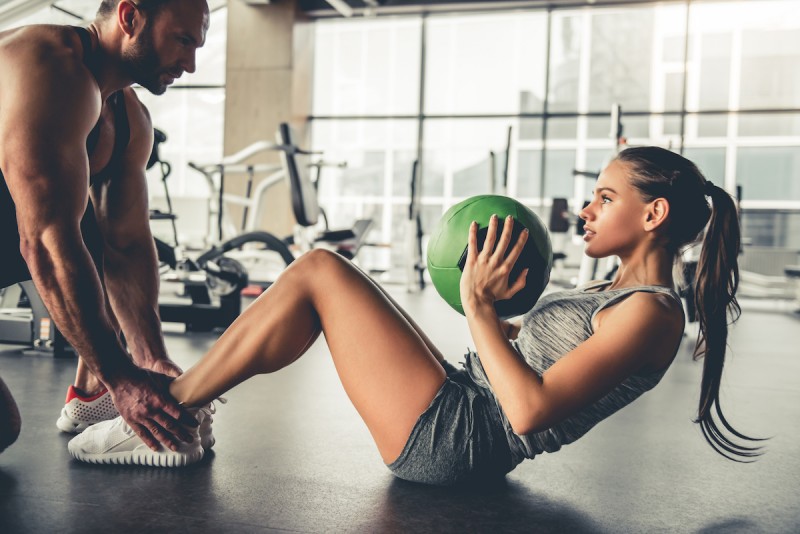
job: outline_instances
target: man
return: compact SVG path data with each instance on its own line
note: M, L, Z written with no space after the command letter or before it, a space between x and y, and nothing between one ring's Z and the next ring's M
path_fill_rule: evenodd
M210 14L205 0L103 0L94 22L87 29L39 24L0 33L0 244L0 288L32 278L56 324L80 356L76 380L57 426L63 430L80 431L87 425L80 412L104 411L99 418L111 418L118 412L150 449L158 450L162 445L172 450L193 439L189 431L199 424L167 392L168 381L182 372L167 356L158 315L158 271L154 243L149 227L145 167L153 145L153 129L148 112L131 87L134 82L159 95L184 72L195 72L195 50L204 44ZM19 416L13 398L5 392L0 407L0 450L13 443L19 432ZM122 331L133 361L119 339Z

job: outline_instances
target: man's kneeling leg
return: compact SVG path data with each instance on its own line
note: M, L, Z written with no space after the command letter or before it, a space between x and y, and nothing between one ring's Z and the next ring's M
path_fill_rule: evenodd
M0 453L15 442L19 435L21 426L21 417L15 401L2 379L0 377Z

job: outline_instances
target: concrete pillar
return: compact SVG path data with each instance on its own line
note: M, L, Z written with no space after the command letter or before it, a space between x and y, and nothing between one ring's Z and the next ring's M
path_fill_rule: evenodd
M224 154L231 155L260 140L274 141L279 122L291 122L297 129L298 139L307 139L305 128L311 109L311 95L313 68L313 27L298 8L296 0L286 0L266 5L250 5L241 0L229 0L228 15ZM262 204L263 217L258 228L282 237L291 234L294 221L287 182L270 189ZM244 195L246 176L227 176L225 186L226 193ZM249 163L280 163L278 152L269 152L252 158ZM242 208L226 204L226 212L238 227L242 219ZM256 183L265 176L256 176Z

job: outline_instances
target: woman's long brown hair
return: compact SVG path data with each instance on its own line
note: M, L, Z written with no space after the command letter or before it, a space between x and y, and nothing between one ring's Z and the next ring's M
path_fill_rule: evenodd
M703 358L703 370L697 420L705 439L716 452L734 461L749 461L762 453L762 448L741 443L763 441L743 434L735 429L724 416L720 403L720 388L727 346L728 326L739 318L741 310L736 298L739 281L738 255L740 248L740 229L736 204L727 192L709 182L692 162L673 152L657 147L636 147L624 150L617 156L618 160L629 165L633 175L633 184L647 203L663 197L670 203L670 216L667 226L667 246L675 256L705 229L695 283L695 302L700 329L694 353L695 360Z

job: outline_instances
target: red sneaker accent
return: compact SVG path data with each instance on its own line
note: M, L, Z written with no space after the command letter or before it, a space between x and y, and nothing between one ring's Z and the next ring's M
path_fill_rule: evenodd
M77 398L84 402L90 402L95 400L99 398L104 395L108 390L104 387L102 390L95 394L90 396L85 396L82 391L79 391L74 385L70 385L68 389L67 395L66 399L65 404L69 403L72 399Z

